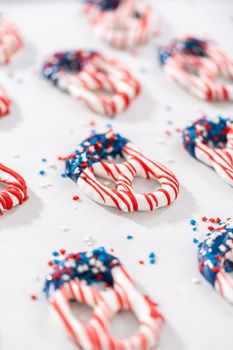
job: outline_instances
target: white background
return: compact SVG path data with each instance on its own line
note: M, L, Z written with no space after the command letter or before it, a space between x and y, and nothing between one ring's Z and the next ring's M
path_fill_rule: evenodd
M183 150L179 134L174 131L176 127L183 127L204 113L211 117L220 114L232 116L232 103L207 103L197 100L170 81L163 73L157 61L156 45L173 37L187 34L204 35L215 39L227 53L233 57L232 35L233 31L233 1L154 1L161 26L161 37L135 53L121 52L102 45L91 32L82 14L79 1L1 1L1 8L19 27L25 42L24 49L15 57L10 65L1 68L0 79L14 101L11 115L0 121L0 161L20 173L27 181L30 199L24 204L0 218L0 350L52 350L74 350L74 346L57 327L50 315L42 290L44 278L48 270L46 263L50 258L50 253L56 249L79 250L86 249L83 239L85 234L91 234L96 241L96 245L114 249L116 253L137 283L157 302L166 319L161 338L160 350L233 349L232 329L233 319L233 308L218 296L199 274L197 262L197 249L192 240L194 236L204 237L200 234L194 235L189 224L189 219L198 218L204 215L226 217L232 215L232 189L219 178L214 172L192 158ZM163 162L174 171L181 183L180 197L172 206L155 212L126 214L98 205L79 193L78 187L70 180L62 178L59 174L64 170L63 163L57 161L57 156L66 155L89 134L89 121L95 121L97 127L103 129L109 121L104 117L93 115L71 98L40 79L38 72L45 55L57 49L82 48L100 49L105 53L119 58L129 66L141 82L144 91L130 110L110 121L117 132L130 139L154 160ZM148 255L153 250L159 258L156 265L149 265ZM41 162L42 157L57 164L57 169L51 169ZM51 182L53 186L43 190L39 184L47 181ZM74 194L82 195L79 203L71 200ZM202 283L197 285L192 282L192 277L199 277ZM167 129L172 130L172 136L167 138L163 132ZM42 178L38 173L42 169L46 170L47 176ZM34 303L29 296L34 293L39 297ZM65 224L71 229L64 233L61 228ZM130 241L125 238L131 233L135 239ZM139 265L140 258L146 262L144 266ZM153 182L147 186L152 189Z

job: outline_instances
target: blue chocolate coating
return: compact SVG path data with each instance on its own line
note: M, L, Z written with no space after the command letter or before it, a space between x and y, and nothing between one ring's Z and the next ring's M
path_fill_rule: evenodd
M206 47L207 43L205 41L197 39L198 38L188 38L185 40L179 40L175 41L170 45L161 47L159 50L159 60L162 65L164 65L169 57L172 57L174 54L179 53L188 55L192 55L201 57L205 57L207 56L206 51Z
M120 134L109 132L105 133L99 134L94 134L82 142L78 148L73 153L73 157L72 157L66 161L66 173L73 181L77 182L77 180L81 174L87 167L91 167L94 163L102 160L106 160L108 157L115 158L119 156L123 158L122 149L129 141L121 136ZM78 173L76 172L78 168Z
M233 268L233 263L225 257L227 253L233 249L229 245L233 243L233 228L227 225L222 231L215 231L209 236L205 239L200 248L198 254L198 259L201 272L208 282L214 287L217 274L220 269L224 268L226 272L232 272Z
M91 51L69 50L71 51L66 51L54 53L53 56L48 59L44 64L42 68L42 77L43 77L51 81L55 85L57 85L58 79L58 74L60 71L64 71L77 72L81 71L83 66L87 64L96 54L96 52Z
M185 148L191 155L191 156L195 157L195 152L196 142L198 138L202 143L207 144L211 143L211 147L215 148L218 147L222 147L226 144L227 140L227 136L228 130L227 123L230 121L227 118L219 117L217 122L208 119L202 118L198 120L184 130L182 134L183 143Z
M55 290L60 288L63 284L70 281L74 279L78 279L80 281L86 281L87 284L90 285L94 283L105 282L113 286L113 279L111 270L116 266L121 265L120 261L114 256L107 253L103 247L99 247L101 248L95 249L91 252L81 252L73 253L63 256L58 253L56 255L56 259L53 261L54 265L54 270L51 274L47 275L44 290L48 298Z

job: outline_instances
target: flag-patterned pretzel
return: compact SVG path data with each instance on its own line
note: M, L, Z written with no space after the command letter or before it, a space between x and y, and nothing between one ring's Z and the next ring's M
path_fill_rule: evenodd
M194 157L200 161L213 168L229 185L233 186L233 121L219 116L215 121L204 118L199 119L183 131L183 143L187 151Z
M179 184L174 174L164 166L145 157L135 146L126 139L115 133L111 130L102 134L94 134L83 142L77 148L74 153L66 158L66 174L74 180L86 195L95 201L101 204L118 208L126 212L143 211L148 211L169 205L177 198L179 191ZM153 192L141 194L134 192L132 183L135 177L140 177L150 179L155 179L160 183L161 187ZM115 183L115 189L110 188L100 183L95 176L99 176L108 180L113 180ZM114 159L121 159L125 161L122 163L113 163Z
M199 267L200 271L206 279L220 295L233 304L233 279L230 274L233 270L233 228L228 222L224 226L220 227L211 233L204 241L201 245L198 255Z
M115 47L122 49L129 49L146 43L152 36L155 30L155 28L152 7L144 0L132 0L112 1L84 0L87 4L84 11L89 21L95 32L102 40Z
M9 114L10 110L11 101L6 92L4 88L0 86L0 118Z
M19 34L17 29L12 24L2 17L0 15L0 64L4 64L9 63L12 57L22 46L22 41Z
M159 54L160 61L163 66L165 72L177 82L188 90L197 97L209 101L213 100L217 101L228 100L233 100L233 60L228 57L217 45L210 41L206 41L191 37L187 37L182 40L174 40L169 46L160 47ZM220 77L225 78L229 80L229 83L221 83L216 80Z
M128 71L124 66L117 61L109 58L97 52L75 50L56 53L49 57L44 64L42 71L43 76L52 82L57 87L67 92L75 98L81 101L90 109L96 113L108 116L116 115L126 110L140 92L140 84Z
M141 294L121 263L117 258L107 253L104 248L99 248L92 251L74 253L63 256L57 252L53 265L54 271L47 276L44 290L47 296L49 305L62 322L67 332L78 348L85 350L146 350L157 345L160 337L160 331L164 321L163 318L157 310L157 306L148 296ZM133 312L137 318L139 323L138 331L131 336L124 338L116 338L111 335L109 330L111 322L115 315L124 310L129 310ZM84 323L73 314L70 302L75 301L87 305L93 309L90 319L88 323ZM92 285L100 282L105 283L107 288L101 290Z
M1 192L0 193L0 215L2 215L5 211L9 211L10 210L14 207L18 205L23 203L28 197L27 196L27 187L25 182L23 178L18 174L14 171L8 168L2 164L0 164L0 184L2 184L6 186L6 190Z
M12 24L2 17L0 15L0 65L9 63L12 57L22 46L22 41L17 30ZM7 115L9 113L11 101L5 91L1 86L0 89L0 117Z

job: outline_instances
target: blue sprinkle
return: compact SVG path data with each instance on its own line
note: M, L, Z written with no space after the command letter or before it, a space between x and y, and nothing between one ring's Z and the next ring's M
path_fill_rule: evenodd
M60 255L59 252L55 251L51 253L53 254L51 255L55 256L55 257Z
M156 253L152 252L149 254L149 258L153 258L151 259L155 258L155 254Z
M66 177L67 177L66 173L61 173L61 177L65 178Z
M47 159L46 158L42 158L42 162L47 162Z
M196 231L197 231L197 227L195 227L191 230Z
M232 268L230 266L226 266L225 269L226 272L231 273L232 272Z
M196 224L196 220L192 219L191 221L190 219L190 224L193 226L197 225Z
M141 67L140 70L140 72L144 74L147 73L147 68L143 67Z
M199 242L195 237L193 240L193 243L197 244Z
M156 260L154 259L150 259L150 264L155 264L156 262Z
M61 262L59 260L55 259L54 258L53 262L56 266L57 265Z
M43 176L44 175L46 175L46 172L44 170L40 170L39 173L39 174Z
M131 235L127 235L127 239L129 240L133 239L133 236Z

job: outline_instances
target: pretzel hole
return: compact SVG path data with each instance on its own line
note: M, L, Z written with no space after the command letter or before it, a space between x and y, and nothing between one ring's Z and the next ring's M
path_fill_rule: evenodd
M109 159L108 162L112 164L120 164L125 162L125 158L124 157L118 156L119 157Z
M101 176L96 176L97 181L102 185L106 186L112 189L116 189L116 183L112 180L107 178L99 177Z
M109 97L113 96L115 93L114 94L113 90L101 89L97 89L96 91L95 89L95 94L98 96Z
M135 177L133 180L133 184L132 182L134 192L137 193L141 194L145 193L154 192L159 188L161 187L161 186L158 181L152 178L150 179L138 177Z
M70 303L70 305L73 315L77 318L82 322L86 324L90 321L90 318L93 312L93 309L87 305L76 301L77 300L71 300Z
M196 76L199 76L199 68L192 65L186 65L185 64L184 69L188 74Z
M142 17L140 12L138 11L134 11L133 16L133 17L137 19L141 19L141 17Z
M137 332L139 327L139 323L135 315L132 311L128 310L125 310L118 312L114 317L111 323L110 329L110 333L113 337L118 338L126 338L131 336Z
M0 193L6 191L7 189L7 185L3 183L0 182Z
M220 85L228 85L233 84L233 80L232 78L228 76L219 75L214 79L216 79L216 83Z

